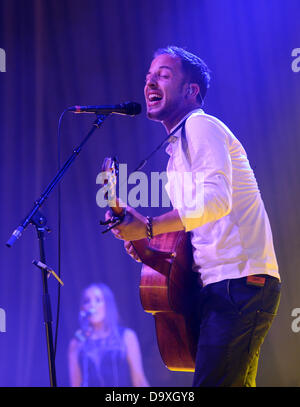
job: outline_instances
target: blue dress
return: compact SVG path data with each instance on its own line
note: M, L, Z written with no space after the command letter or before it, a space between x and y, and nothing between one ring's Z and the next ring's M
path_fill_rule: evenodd
M81 349L79 353L79 361L82 373L83 380L82 385L84 387L132 387L129 365L128 364L124 340L124 336L125 328L119 327L116 333L105 338L93 339L86 337L83 339Z

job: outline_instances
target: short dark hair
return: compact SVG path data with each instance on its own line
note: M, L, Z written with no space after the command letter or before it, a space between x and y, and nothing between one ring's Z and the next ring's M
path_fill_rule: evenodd
M157 49L154 53L154 58L160 55L165 54L180 58L182 63L182 67L189 79L193 83L197 83L200 88L200 95L198 95L198 101L202 105L210 83L210 71L207 65L202 59L195 55L189 52L182 48L175 46L168 46L166 47Z

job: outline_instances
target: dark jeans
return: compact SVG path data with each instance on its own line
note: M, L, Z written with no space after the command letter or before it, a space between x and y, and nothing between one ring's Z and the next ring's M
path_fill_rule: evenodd
M199 303L201 319L195 372L193 386L255 386L260 348L277 312L280 299L280 282L275 278L264 275L265 279L264 287L249 285L246 278L230 279L208 285L201 289Z

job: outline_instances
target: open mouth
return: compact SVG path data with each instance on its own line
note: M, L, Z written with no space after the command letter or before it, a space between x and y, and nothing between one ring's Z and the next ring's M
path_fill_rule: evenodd
M148 105L151 106L158 104L162 99L162 96L160 94L156 93L152 93L148 95Z

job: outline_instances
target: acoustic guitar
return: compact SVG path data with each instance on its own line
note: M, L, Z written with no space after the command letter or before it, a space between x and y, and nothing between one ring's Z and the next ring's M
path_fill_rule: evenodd
M144 310L154 316L158 346L163 361L169 370L178 371L194 371L199 326L196 305L196 296L199 289L198 274L192 271L192 247L189 233L181 231L163 234L153 237L149 243L148 238L130 242L143 264L139 288L141 302ZM103 180L107 187L106 197L113 215L112 220L99 223L111 225L105 231L111 230L115 226L120 223L125 215L125 209L120 204L115 192L117 183L118 163L115 158L105 158L102 168Z

